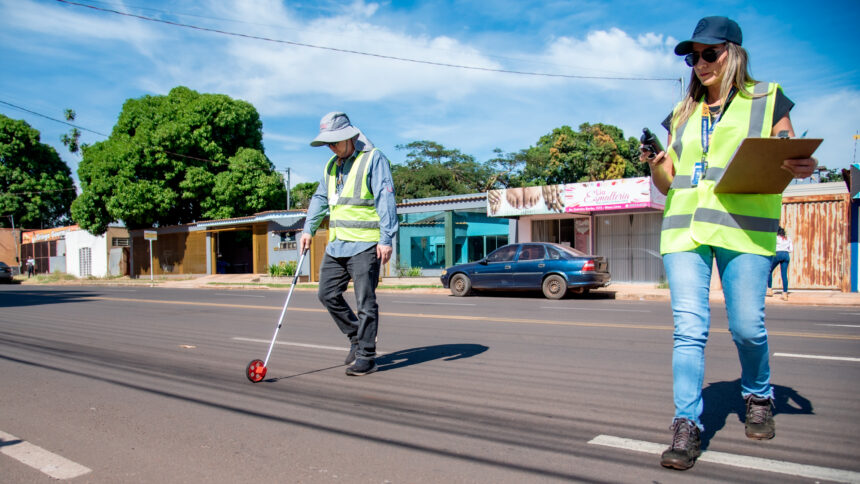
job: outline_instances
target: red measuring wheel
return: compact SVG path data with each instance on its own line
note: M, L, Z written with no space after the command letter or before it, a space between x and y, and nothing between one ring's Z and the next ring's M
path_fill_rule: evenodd
M256 359L250 362L247 367L246 371L246 375L248 379L252 382L256 383L262 381L265 377L267 369L262 360Z

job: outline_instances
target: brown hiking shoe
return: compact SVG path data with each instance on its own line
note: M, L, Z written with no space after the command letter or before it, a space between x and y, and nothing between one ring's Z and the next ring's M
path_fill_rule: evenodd
M685 470L691 468L694 464L696 459L701 453L701 444L699 428L691 421L687 419L680 418L675 420L670 428L674 431L672 444L667 450L662 453L661 460L661 465L668 468L672 468L680 470Z
M775 424L772 412L772 400L769 398L758 398L752 395L750 395L745 398L746 404L745 433L748 438L759 440L763 440L772 439L775 434Z

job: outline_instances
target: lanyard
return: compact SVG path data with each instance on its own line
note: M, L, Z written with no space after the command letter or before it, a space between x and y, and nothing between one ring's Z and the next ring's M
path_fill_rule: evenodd
M733 97L736 92L734 86L730 92L724 105L722 110L715 120L711 124L710 111L705 98L703 98L702 103L701 134L702 158L704 161L708 154L711 137L717 124L721 119Z

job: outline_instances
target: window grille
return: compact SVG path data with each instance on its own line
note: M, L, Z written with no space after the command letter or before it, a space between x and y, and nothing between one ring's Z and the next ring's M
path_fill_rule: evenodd
M79 261L80 277L88 277L92 275L92 270L91 247L79 248Z

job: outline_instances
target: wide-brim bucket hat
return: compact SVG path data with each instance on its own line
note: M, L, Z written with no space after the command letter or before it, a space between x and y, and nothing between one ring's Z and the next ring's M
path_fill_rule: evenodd
M320 130L318 135L309 145L316 147L353 138L361 133L358 129L352 125L347 115L342 112L331 112L323 116L320 122Z

